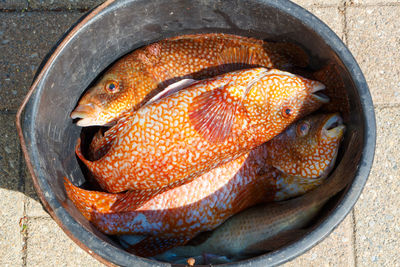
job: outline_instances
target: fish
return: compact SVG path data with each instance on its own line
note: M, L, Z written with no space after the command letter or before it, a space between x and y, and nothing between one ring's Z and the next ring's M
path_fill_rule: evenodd
M291 65L303 67L308 65L309 60L308 56L303 49L293 43L275 43L234 35L218 33L202 34L186 35L165 39L136 50L120 59L110 67L93 87L89 88L79 101L77 106L69 116L73 119L78 119L77 125L81 127L99 125L111 125L123 117L128 115L131 110L136 110L149 99L167 86L184 78L203 79L240 69L256 66L262 66L267 68L288 69Z
M323 169L319 169L319 162L311 162L319 170L318 174L310 178L301 178L297 188L293 187L292 180L286 180L282 172L272 166L265 166L267 158L277 158L265 155L269 153L264 144L243 156L209 172L188 183L162 193L149 200L137 209L121 212L114 212L112 208L115 202L124 198L124 193L115 194L81 189L65 178L65 186L68 197L85 217L104 233L114 235L133 234L146 235L145 239L128 249L138 255L147 256L161 253L167 249L187 242L196 235L201 232L213 229L234 214L258 203L275 201L299 195L319 185L333 166L333 163ZM304 146L302 158L307 158L310 153L320 153L327 142L304 142L303 139L323 139L323 135L328 134L331 142L336 144L336 150L346 129L338 114L313 115L292 124L286 131L297 133L286 137L300 140L299 145L295 142L289 142L290 146ZM291 153L291 149L271 150L271 153L277 153L284 157L291 158L287 153ZM288 145L277 142L282 148ZM307 149L309 143L317 144ZM308 125L307 129L301 125ZM301 132L297 131L301 127Z
M212 169L239 157L269 140L281 132L294 121L314 111L330 100L318 93L325 88L323 84L286 72L274 69L254 68L232 72L197 82L186 88L143 107L129 116L122 119L106 133L104 140L108 140L107 149L104 156L94 161L87 160L82 152L79 138L76 148L76 154L87 167L103 190L112 193L127 191L126 198L113 206L115 211L122 211L132 206L137 207L153 196L188 182Z
M321 185L298 197L283 201L255 206L231 217L212 232L201 234L189 242L191 245L176 247L153 258L157 260L175 263L179 263L193 257L198 264L211 264L235 262L264 253L275 250L289 243L299 239L315 227L311 222L315 221L315 217L320 213L326 203L334 196L343 190L350 184L356 169L349 172L350 168L339 168L334 170L330 177L326 178ZM347 152L341 161L348 166L358 161L361 151L352 150ZM123 240L122 244L127 247L138 241L132 236L122 236ZM354 134L349 137L350 141L348 147L361 140Z
M87 158L92 161L101 158L108 150L112 139L115 138L116 128L111 129L108 133L104 128L96 132L93 137L89 145L87 152ZM187 87L197 82L199 80L189 79L184 79L170 85L146 102L146 106L154 102L159 99L166 97ZM125 120L128 116L127 116L121 120Z
M287 192L293 187L299 195L308 191L307 184L312 187L316 186L312 184L307 179L320 177L323 172L328 173L332 170L338 151L338 145L334 140L339 137L341 139L345 128L342 117L338 113L334 113L330 116L315 116L311 121L305 120L293 127L291 127L274 138L265 144L265 149L268 153L265 156L266 163L278 169L283 173L288 174L283 181L276 181L276 183L282 185L279 195L274 200L283 200ZM302 186L301 190L295 186L302 184L302 179L306 179L306 184ZM325 125L322 128L312 127L310 121L317 125ZM309 135L314 136L319 138L309 138ZM280 155L286 155L284 158ZM305 153L305 148L308 153Z

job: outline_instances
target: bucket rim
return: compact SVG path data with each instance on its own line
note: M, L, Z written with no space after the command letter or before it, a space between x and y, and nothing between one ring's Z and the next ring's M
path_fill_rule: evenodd
M324 221L318 225L315 229L299 240L274 252L245 260L228 264L230 266L263 266L267 265L272 266L279 265L292 259L304 253L322 241L340 224L351 210L358 199L364 187L371 169L374 157L376 142L376 122L373 104L370 92L362 71L351 53L339 37L323 22L305 9L290 1L268 0L253 0L257 2L270 6L297 19L321 37L342 62L351 77L360 97L360 101L363 112L364 128L364 143L359 165L353 181L343 198ZM107 0L102 4L88 12L80 22L71 28L69 32L61 38L61 42L56 47L49 57L38 71L36 76L16 115L16 125L24 157L36 191L39 198L45 208L60 227L75 243L92 256L104 264L111 266L122 265L135 259L138 263L156 266L172 266L168 263L164 263L136 256L123 251L112 246L116 256L112 258L98 249L105 245L103 241L78 224L74 227L64 224L61 218L75 219L61 206L54 209L43 192L39 180L35 173L24 136L22 123L25 115L24 111L30 99L54 61L72 38L76 35L78 31L97 16L104 12L113 4L113 8L118 8L128 1L137 1L133 0L118 1L114 0ZM85 235L92 240L86 242L81 240ZM126 260L119 261L115 258L122 257Z

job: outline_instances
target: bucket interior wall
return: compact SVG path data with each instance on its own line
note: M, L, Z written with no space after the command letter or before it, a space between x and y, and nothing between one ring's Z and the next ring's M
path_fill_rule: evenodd
M348 150L362 150L363 142L359 142L359 147L348 147L347 137L353 132L362 138L364 129L363 113L358 92L348 71L342 62L322 37L304 24L303 19L314 20L312 16L300 18L293 17L283 8L278 8L280 1L251 1L247 0L227 1L220 0L212 1L147 1L121 1L112 4L78 30L70 41L66 44L47 70L27 104L23 118L23 132L27 147L38 183L51 208L57 213L59 209L66 209L71 217L65 216L63 224L70 224L69 229L79 231L73 224L75 220L88 231L105 241L101 256L111 259L115 257L115 247L119 246L108 237L100 233L83 217L66 197L63 184L63 177L67 177L76 185L82 184L85 180L76 158L74 150L81 128L74 125L69 116L83 92L104 69L117 59L136 48L167 37L191 33L224 32L266 40L292 42L298 44L306 50L312 58L311 67L316 70L328 63L335 64L340 70L341 78L345 85L346 91L342 92L349 103L350 110L345 115L345 123L348 127L341 151L342 156ZM122 257L110 261L122 265L131 262L127 253L121 252ZM338 158L337 168L345 167ZM356 169L356 165L349 167Z

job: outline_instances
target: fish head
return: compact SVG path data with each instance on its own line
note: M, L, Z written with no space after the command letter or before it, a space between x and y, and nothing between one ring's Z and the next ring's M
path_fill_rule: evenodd
M337 113L331 114L322 114L312 115L296 122L289 126L286 131L280 134L266 144L267 145L270 159L270 164L284 173L290 175L306 178L315 178L320 177L329 173L333 167L341 141L345 132L346 127L343 123L341 116Z
M137 79L138 73L126 66L124 62L117 62L112 68L107 71L93 87L89 88L87 92L81 98L76 107L70 115L71 119L79 119L76 124L82 127L99 125L97 126L113 125L111 124L123 116L123 114L134 106L136 94L132 93L133 91L139 89L132 86L136 83L139 84Z
M273 69L267 71L263 77L253 85L254 88L249 91L247 98L245 102L246 109L249 113L251 118L251 123L262 126L266 124L265 131L272 131L273 135L281 132L292 123L316 110L324 104L329 102L329 98L319 91L326 89L324 85L318 81L310 80L288 72Z

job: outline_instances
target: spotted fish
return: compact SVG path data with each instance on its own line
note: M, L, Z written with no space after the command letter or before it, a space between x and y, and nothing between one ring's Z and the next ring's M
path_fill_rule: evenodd
M183 184L208 171L231 160L241 156L277 135L293 122L316 109L329 100L316 92L324 89L324 84L274 69L254 68L229 73L209 79L200 81L186 88L143 107L117 123L108 133L108 150L102 158L90 162L82 153L79 140L76 149L77 155L84 163L104 190L113 193L130 190L125 199L114 206L115 211L125 210L131 206L137 206L159 193Z
M187 35L170 38L157 42L136 50L119 60L102 76L97 84L88 90L80 100L78 105L71 114L71 118L78 119L77 125L81 126L102 125L110 124L125 116L125 113L140 106L157 93L161 91L170 84L184 78L201 79L213 77L227 72L252 66L263 66L269 68L283 69L293 65L303 67L308 65L308 57L304 51L296 45L287 43L270 43L255 39L226 34L212 34Z
M108 234L139 234L148 236L138 244L129 249L135 253L141 255L154 255L174 246L185 243L200 232L213 229L234 214L248 207L258 203L284 199L301 194L319 185L333 166L336 154L331 154L331 164L323 167L317 162L312 162L318 172L314 175L297 180L297 187L293 187L293 178L273 167L275 158L269 153L277 153L282 157L291 158L291 150L283 149L288 146L276 141L278 148L268 151L265 145L259 147L239 158L206 173L191 182L158 195L144 204L136 210L116 213L112 210L112 206L120 199L124 198L124 193L115 194L84 190L75 186L66 179L65 184L68 196L87 219L91 221L101 231ZM325 134L337 151L344 129L339 116L333 114L312 116L291 125L285 132L295 133L285 135L289 145L295 147L302 146L301 154L296 154L305 159L312 154L319 153L327 144ZM310 142L303 141L310 138Z
M190 241L190 245L177 247L155 257L157 260L175 263L185 262L190 257L195 258L197 264L210 264L234 262L269 251L274 250L299 238L312 229L309 225L327 201L333 196L346 187L350 182L353 176L348 169L343 167L334 171L330 177L325 180L320 186L312 190L306 194L294 199L252 207L230 218L219 227L210 233L203 233ZM360 151L354 150L347 152L341 161L350 165L358 160ZM126 247L133 243L137 243L138 237L126 235L128 236L121 236L122 244ZM350 144L361 141L352 135L349 142Z

